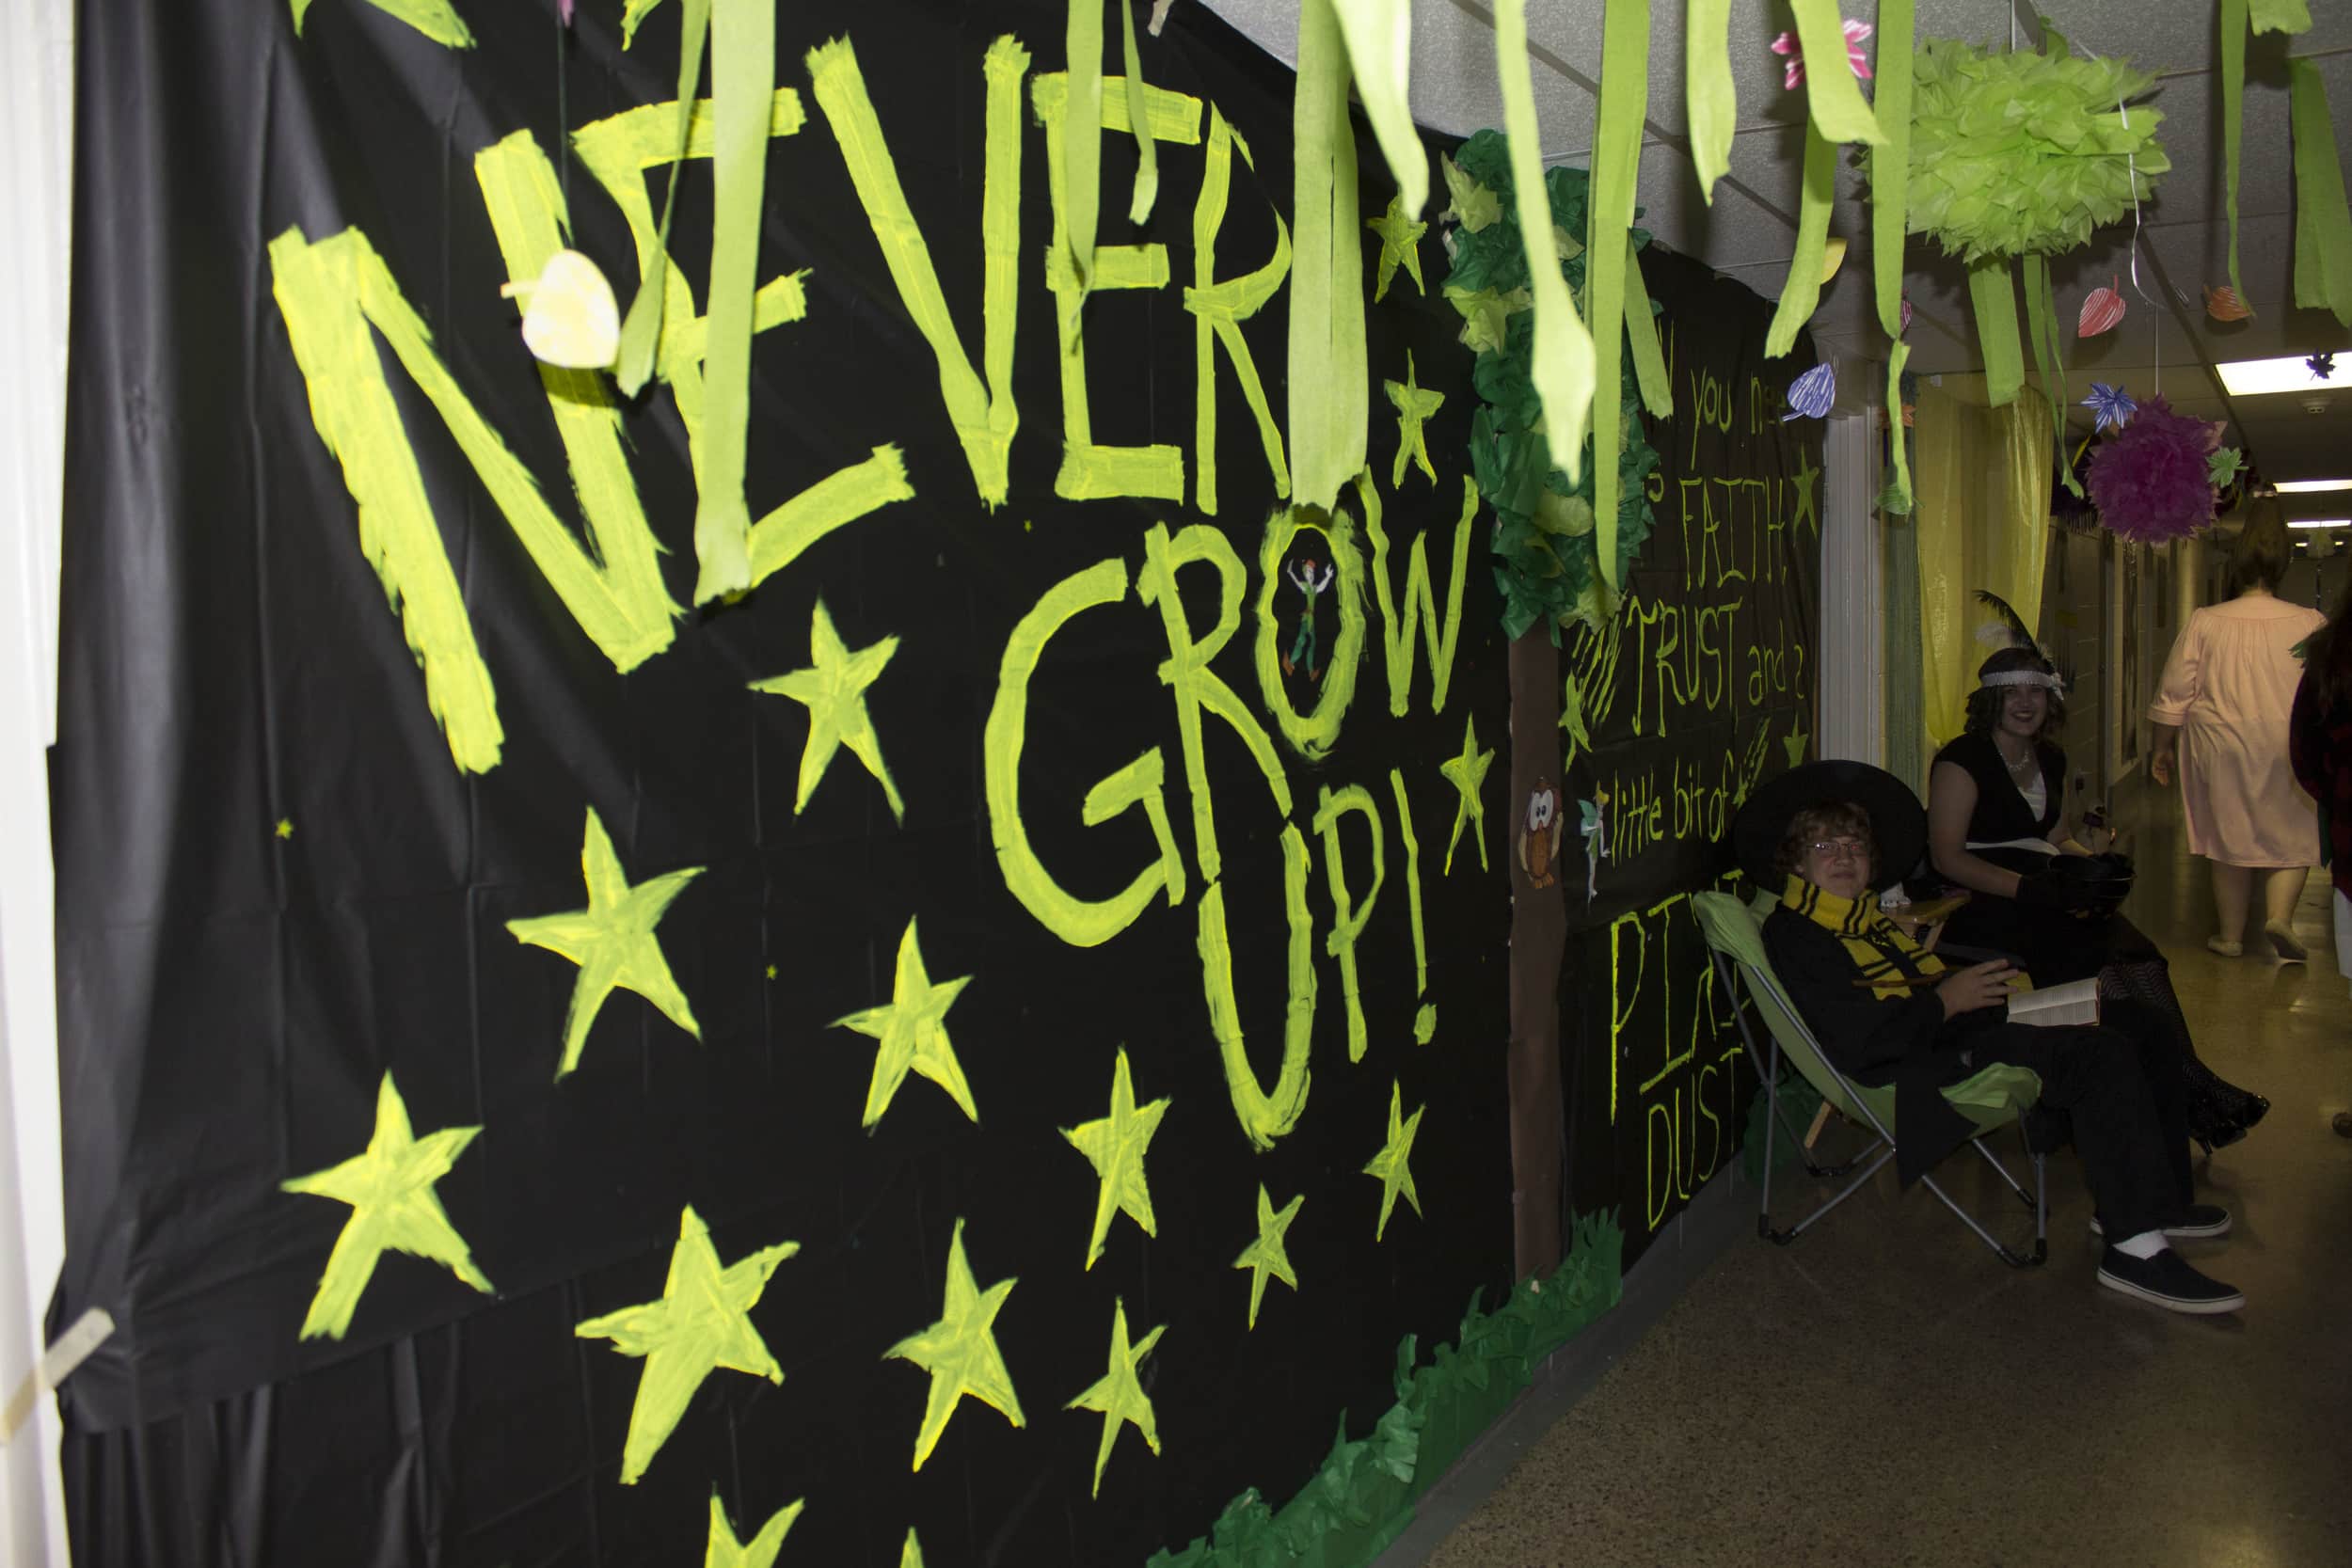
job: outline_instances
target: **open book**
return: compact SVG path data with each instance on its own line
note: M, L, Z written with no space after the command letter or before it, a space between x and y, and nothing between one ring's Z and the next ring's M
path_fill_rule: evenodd
M2096 978L2088 978L2052 987L2017 992L2008 1000L2008 1019L2013 1022L2037 1026L2095 1025L2101 1021L2098 984Z

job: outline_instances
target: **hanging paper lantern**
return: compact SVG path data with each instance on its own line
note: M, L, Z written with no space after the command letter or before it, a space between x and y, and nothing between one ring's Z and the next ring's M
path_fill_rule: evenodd
M2226 323L2250 319L2254 313L2243 301L2235 289L2226 284L2217 287L2208 286L2203 290L2206 312L2214 320Z
M2210 461L2219 442L2222 425L2173 414L2163 397L2152 394L2115 438L2100 444L2090 459L2086 477L2090 499L2099 511L2101 523L2121 537L2139 543L2158 544L2190 535L2213 521L2216 495Z
M2078 315L2077 338L2087 338L2104 333L2115 327L2124 317L2126 305L2115 284L2120 283L2120 276L2107 287L2094 290L2086 297Z
M2081 401L2081 405L2093 409L2095 416L2094 433L2111 428L2122 430L2138 406L2121 386L2093 382L2091 395Z
M1790 387L1788 396L1790 411L1782 416L1783 422L1801 418L1822 418L1829 412L1835 402L1836 392L1835 369L1831 362L1823 361L1802 374Z

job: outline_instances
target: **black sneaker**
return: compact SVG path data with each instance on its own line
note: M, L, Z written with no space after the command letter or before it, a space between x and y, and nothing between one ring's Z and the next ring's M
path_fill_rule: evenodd
M2214 1204L2192 1204L2182 1217L2161 1227L2167 1238L2211 1239L2228 1234L2232 1227L2232 1216L2226 1209ZM2105 1236L2101 1219L2094 1213L2090 1222L2091 1234Z
M2136 1259L2111 1246L2106 1248L2096 1277L2101 1285L2172 1311L2190 1314L2217 1314L2242 1309L2245 1298L2238 1289L2205 1276L2169 1247L2150 1259Z

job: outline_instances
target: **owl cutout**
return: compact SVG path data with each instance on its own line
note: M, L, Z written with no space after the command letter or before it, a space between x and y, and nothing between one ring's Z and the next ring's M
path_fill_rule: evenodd
M1558 879L1553 875L1565 825L1559 794L1548 780L1541 779L1528 800L1518 844L1518 858L1533 888L1541 889L1554 886Z

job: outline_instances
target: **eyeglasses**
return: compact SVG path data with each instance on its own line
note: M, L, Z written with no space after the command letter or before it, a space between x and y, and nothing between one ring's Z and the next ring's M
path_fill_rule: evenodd
M1808 847L1812 853L1826 859L1867 859L1870 847L1867 840L1855 838L1814 841Z

